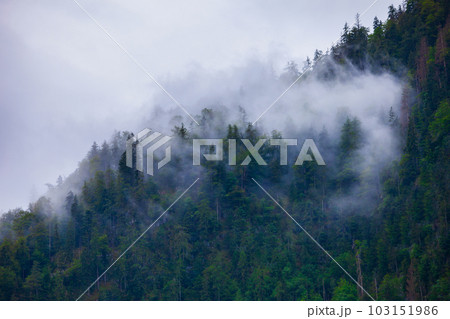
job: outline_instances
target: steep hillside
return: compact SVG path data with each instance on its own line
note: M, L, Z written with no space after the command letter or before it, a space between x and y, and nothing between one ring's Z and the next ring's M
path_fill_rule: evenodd
M401 8L390 7L388 21L374 20L373 33L359 23L344 28L340 42L327 53L316 51L313 69L308 75L333 83L343 70L357 74L389 72L405 82L401 111L383 114L386 129L398 138L401 158L382 165L355 166L368 142L363 119L348 117L340 122L339 136L331 137L326 130L311 133L299 132L298 138L313 137L327 162L327 166L319 166L314 162L306 162L301 166L279 166L279 150L263 147L260 152L269 165L228 166L226 162L204 162L201 167L188 167L183 155L200 131L179 125L172 129L177 146L170 167L151 177L126 166L125 142L132 134L119 133L99 148L95 143L73 176L59 182L49 192L26 210L11 211L3 215L0 222L0 300L73 300L78 298L94 281L199 176L199 180L82 298L88 300L370 300L368 296L255 184L254 179L270 192L283 206L376 300L450 300L450 286L448 213L450 193L450 22L448 1L410 0ZM201 123L220 123L210 130L225 140L247 138L254 144L261 137L282 137L280 132L268 133L242 119L235 123L228 123L216 109L204 109L198 118ZM290 65L281 80L299 75L295 65ZM237 150L237 159L241 162L249 153L240 145Z

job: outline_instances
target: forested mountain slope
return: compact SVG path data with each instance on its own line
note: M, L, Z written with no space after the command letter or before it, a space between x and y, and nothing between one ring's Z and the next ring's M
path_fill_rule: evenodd
M199 182L82 297L87 300L370 300L367 296L261 190L251 178L258 180L376 300L450 300L449 236L448 219L450 192L450 69L450 21L448 0L409 0L400 8L390 7L388 21L374 20L374 33L358 23L344 28L340 42L327 53L316 52L312 74L332 82L341 68L355 69L359 72L390 72L406 81L401 111L385 114L386 124L400 140L401 158L378 170L357 170L353 164L364 144L364 128L358 118L347 118L342 124L339 137L332 139L325 130L315 133L314 139L321 150L326 149L326 166L317 166L315 162L306 162L303 166L278 167L277 150L262 147L260 152L269 165L228 166L225 162L204 162L201 167L187 169L181 152L174 151L171 167L150 177L126 166L124 149L129 133L116 133L111 142L93 146L74 174L49 190L49 198L60 198L63 193L64 204L43 197L27 209L11 211L0 217L0 300L74 300L199 176ZM201 122L223 123L223 127L213 128L223 138L247 138L254 142L268 133L243 121L226 124L214 110L206 109L198 116ZM183 126L176 126L173 132L179 150L188 149L197 133ZM249 153L241 146L236 156L242 160ZM335 198L351 198L344 205L337 205ZM271 137L280 137L280 132L273 132Z

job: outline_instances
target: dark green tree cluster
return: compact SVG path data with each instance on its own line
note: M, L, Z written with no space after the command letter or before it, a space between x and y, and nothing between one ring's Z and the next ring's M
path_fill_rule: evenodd
M403 140L403 153L400 160L381 170L361 171L355 166L364 143L364 128L358 118L347 118L342 124L339 138L332 139L325 130L313 136L328 165L319 167L315 162L306 162L301 166L279 166L279 149L264 145L259 152L268 165L259 167L253 159L248 165L227 166L228 158L221 162L204 162L197 168L185 164L183 152L191 151L190 143L199 133L182 126L173 129L176 144L170 165L151 177L126 166L124 144L130 133L117 133L111 143L94 144L76 172L49 190L54 195L64 192L64 203L53 203L44 196L26 210L10 211L0 217L0 300L73 300L82 294L198 176L200 181L162 217L82 298L88 300L368 300L368 296L351 281L316 245L251 179L259 181L325 249L375 298L381 300L448 300L450 291L448 211L450 194L450 110L449 101L450 25L448 0L413 0L398 8L390 7L388 20L383 22L376 18L371 33L357 21L351 28L346 25L340 42L329 53L315 52L314 65L331 58L338 64L366 72L389 71L409 79L410 87L405 89L401 114L391 111L385 115L390 126ZM224 139L224 148L228 150L228 139L248 138L254 145L261 138L281 138L279 131L268 135L246 122L244 112L240 122L226 127L219 112L205 108L199 118L204 129ZM237 143L236 162L240 163L250 154L244 145ZM295 64L290 64L288 75L294 78L299 74Z

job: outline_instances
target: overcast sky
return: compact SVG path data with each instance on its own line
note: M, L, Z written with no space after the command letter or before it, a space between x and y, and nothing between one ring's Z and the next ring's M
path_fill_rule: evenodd
M162 92L71 0L1 0L0 8L0 212L20 206L24 208L46 190L45 183L55 183L58 175L67 176L76 168L94 140L101 142L108 139L115 130L139 131L137 116L143 112L150 112L151 100L158 100ZM288 60L293 60L300 64L317 49L326 50L339 36L345 22L354 23L356 13L362 12L372 4L373 0L260 1L196 1L78 0L82 5L162 84L199 68L213 73L237 67L252 59L267 64L280 72ZM385 21L388 7L393 2L397 7L402 1L380 0L361 18L363 25L371 26L374 15ZM177 98L177 91L171 93Z

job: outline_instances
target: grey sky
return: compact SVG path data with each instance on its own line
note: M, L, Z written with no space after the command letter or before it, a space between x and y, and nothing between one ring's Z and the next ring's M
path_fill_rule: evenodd
M58 175L67 176L74 170L94 140L101 142L110 137L114 130L139 130L137 117L143 112L150 113L151 100L157 100L162 93L94 23L70 0L51 1L47 0L1 0L0 5L0 116L0 212L20 206L26 208L29 201L45 191L45 183L54 183ZM201 68L212 73L237 67L252 59L271 65L277 71L281 70L289 59L300 63L317 48L325 50L338 38L345 22L353 23L357 12L363 12L374 0L351 1L347 0L335 1L146 1L129 0L125 1L79 0L93 16L161 82L184 76L195 68ZM380 0L361 19L364 25L371 26L374 15L384 20L387 15L387 7L392 3L398 6L401 1ZM177 98L177 91L170 92Z

